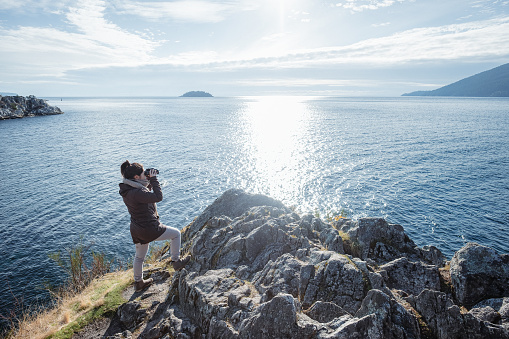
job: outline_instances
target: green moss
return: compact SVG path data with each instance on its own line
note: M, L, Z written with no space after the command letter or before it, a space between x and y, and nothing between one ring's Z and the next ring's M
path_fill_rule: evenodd
M67 339L72 338L73 334L84 328L87 325L98 319L105 317L112 317L116 312L119 306L126 302L122 295L122 293L130 283L130 282L117 286L105 296L104 302L101 306L97 307L86 313L48 338L61 339Z

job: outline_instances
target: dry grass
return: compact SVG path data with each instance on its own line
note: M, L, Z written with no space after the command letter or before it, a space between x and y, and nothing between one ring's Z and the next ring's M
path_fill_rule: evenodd
M152 243L149 249L149 253L146 257L144 262L148 264L154 264L158 262L162 257L165 254L169 251L170 247L170 243L171 242L167 241L159 245L157 245Z
M64 333L63 329L76 323L81 318L86 318L86 316L106 305L112 291L116 289L123 289L128 285L132 283L132 270L116 272L107 274L99 278L94 280L84 289L80 293L73 296L66 296L59 299L55 307L51 309L41 311L32 315L24 315L20 321L19 326L15 333L11 334L8 338L28 338L39 339L52 337L65 338L65 334L59 335L59 331Z

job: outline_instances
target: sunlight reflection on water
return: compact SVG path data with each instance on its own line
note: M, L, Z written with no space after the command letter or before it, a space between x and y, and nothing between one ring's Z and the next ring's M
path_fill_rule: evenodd
M313 172L306 159L313 150L306 146L306 141L310 131L311 113L303 99L292 97L263 97L255 101L250 101L242 112L241 123L243 131L243 138L241 142L244 151L248 156L246 172L251 174L250 186L256 191L265 193L282 200L292 200L302 189L308 179L305 174Z

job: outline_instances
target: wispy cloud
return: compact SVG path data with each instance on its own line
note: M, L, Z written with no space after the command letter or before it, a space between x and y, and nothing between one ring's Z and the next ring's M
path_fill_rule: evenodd
M472 2L472 7L476 9L478 12L486 14L491 14L491 15L499 13L501 8L504 7L509 7L509 1L505 0L478 0Z
M127 14L139 16L151 20L157 20L166 19L202 23L214 23L222 21L230 14L235 11L244 10L249 10L257 7L256 5L242 1L230 1L214 2L203 0L179 0L177 1L153 2L121 1L116 4L119 14Z
M490 59L506 57L509 55L509 35L500 32L509 32L509 17L481 21L435 27L419 28L406 31L385 37L369 39L350 45L289 52L285 56L247 60L240 60L236 63L228 64L244 67L294 67L342 64L394 64L418 61L424 61L457 60L469 58L481 58Z
M246 86L254 86L265 87L269 86L280 87L299 87L322 86L338 87L353 86L365 86L372 83L368 81L358 80L324 79L314 78L282 78L278 79L274 78L266 78L264 79L249 79L239 80L235 82L239 85Z
M84 35L86 39L110 48L115 51L116 58L124 56L121 60L126 58L147 59L148 53L152 51L157 44L138 35L127 32L104 18L104 12L106 8L106 3L102 0L86 0L80 2L80 6L70 8L67 17L70 23L76 26Z
M337 7L341 7L352 10L354 12L361 12L365 10L376 10L380 8L392 6L396 3L400 3L406 0L346 0L346 2L336 4Z
M66 15L66 19L73 28L73 32L60 30L55 28L22 26L11 29L0 29L3 44L0 62L7 61L12 65L19 65L17 71L25 71L31 68L34 76L41 73L62 74L67 70L110 65L122 65L127 66L150 62L150 54L157 45L156 42L128 32L103 18L106 4L103 0L84 0L78 6L70 8Z
M0 10L12 10L20 12L32 12L37 10L41 10L49 12L52 12L60 10L64 8L72 1L70 0L22 0L24 1L16 0L0 0Z
M391 25L391 22L384 22L382 23L375 23L370 26L374 27L382 27Z

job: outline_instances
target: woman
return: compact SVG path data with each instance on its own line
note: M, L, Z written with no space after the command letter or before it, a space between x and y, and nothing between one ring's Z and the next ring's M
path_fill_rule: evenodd
M189 262L190 256L180 259L181 232L178 229L164 225L160 222L156 207L156 203L161 201L163 197L160 185L156 177L157 171L151 168L147 176L142 165L138 163L130 163L126 160L121 166L121 173L123 177L123 182L119 184L120 188L119 192L123 199L131 216L130 232L134 243L136 247L136 253L133 264L134 278L136 291L140 291L151 285L153 281L152 278L145 280L143 278L143 262L148 250L149 243L153 241L158 241L171 240L170 247L172 265L175 270L180 270Z

